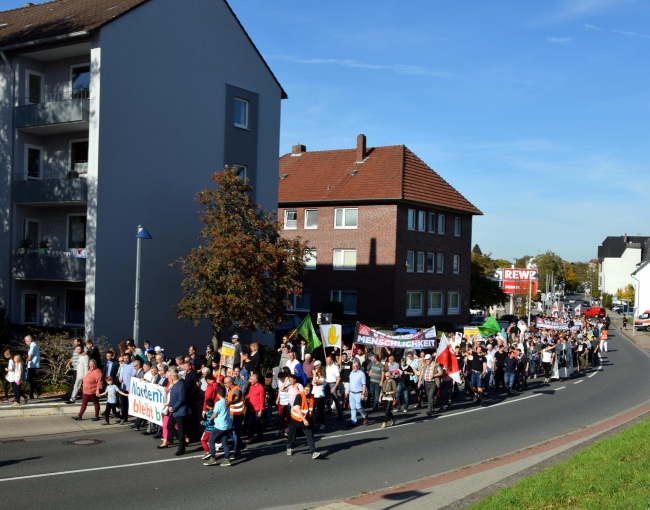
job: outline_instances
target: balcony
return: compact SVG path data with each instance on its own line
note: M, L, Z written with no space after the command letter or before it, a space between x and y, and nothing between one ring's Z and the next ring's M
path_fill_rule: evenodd
M87 164L75 164L75 171L65 172L42 172L40 176L31 176L25 173L14 174L13 191L13 203L55 203L59 202L63 204L76 203L87 204L88 191L86 178Z
M47 94L20 99L15 109L15 125L17 129L41 135L47 135L89 130L90 117L89 104L89 90L79 90Z
M86 278L86 258L73 258L70 252L52 251L45 254L39 255L37 251L29 251L22 255L17 251L12 253L12 275L15 280L23 280L59 281L70 282L85 282Z

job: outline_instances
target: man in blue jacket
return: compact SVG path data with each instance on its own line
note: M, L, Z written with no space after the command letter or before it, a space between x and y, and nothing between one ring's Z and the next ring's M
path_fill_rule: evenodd
M169 369L168 376L171 382L171 386L169 394L168 411L169 420L167 425L168 433L168 441L173 442L175 436L178 436L179 445L178 449L175 453L176 456L185 455L185 438L183 422L185 416L191 414L187 402L187 394L185 386L179 379L178 372L175 370ZM178 425L178 430L175 429Z

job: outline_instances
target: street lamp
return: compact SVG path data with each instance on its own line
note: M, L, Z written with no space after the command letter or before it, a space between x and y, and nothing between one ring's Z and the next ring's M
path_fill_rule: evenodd
M134 323L133 338L136 347L139 347L139 306L140 284L140 271L141 249L141 243L142 239L152 239L152 237L146 229L139 225L138 226L138 231L136 235L137 244L136 263L136 274L135 297L135 308Z
M528 323L527 325L529 329L530 327L531 305L532 289L533 279L539 278L539 274L537 272L529 278L528 286L529 286L528 307Z

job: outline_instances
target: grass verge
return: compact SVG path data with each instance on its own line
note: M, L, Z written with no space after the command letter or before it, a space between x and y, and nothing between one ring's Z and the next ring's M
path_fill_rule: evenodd
M507 509L530 510L545 509L561 510L590 509L650 509L650 417L642 422L627 429L614 437L597 442L566 461L549 468L540 473L492 495L471 507L476 510Z

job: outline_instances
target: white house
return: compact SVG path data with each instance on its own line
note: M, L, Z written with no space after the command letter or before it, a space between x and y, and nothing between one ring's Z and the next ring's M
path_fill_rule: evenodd
M650 309L650 260L644 260L639 266L630 276L634 279L635 291L635 316L637 316L645 311Z
M599 272L599 291L611 294L615 294L617 290L630 284L634 286L635 282L631 275L644 259L644 255L648 248L647 243L650 237L634 236L625 235L621 236L608 236L598 248Z

